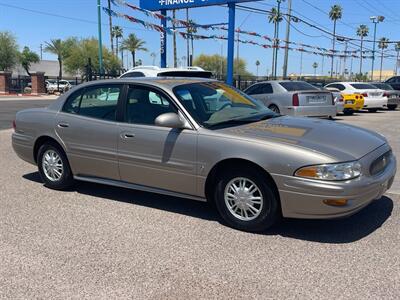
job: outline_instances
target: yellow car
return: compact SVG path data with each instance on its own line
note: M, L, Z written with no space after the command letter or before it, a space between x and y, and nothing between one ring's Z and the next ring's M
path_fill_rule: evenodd
M350 115L359 110L363 108L364 104L364 99L363 95L359 94L341 94L343 101L344 106L343 113L346 115Z

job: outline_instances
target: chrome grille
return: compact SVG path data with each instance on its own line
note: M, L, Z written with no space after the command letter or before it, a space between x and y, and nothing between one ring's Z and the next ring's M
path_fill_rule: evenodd
M384 171L386 167L390 162L392 155L392 151L390 150L376 159L371 165L369 170L371 175L376 175Z

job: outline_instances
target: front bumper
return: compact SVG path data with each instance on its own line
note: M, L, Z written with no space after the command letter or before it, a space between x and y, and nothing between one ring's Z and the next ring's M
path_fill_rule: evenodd
M358 211L376 199L379 199L392 185L396 172L396 160L394 156L389 164L388 164L383 172L375 176L363 175L359 178L347 181L336 182L332 182L308 179L291 176L286 176L273 174L273 177L278 187L281 201L282 213L284 217L295 218L320 219L325 219L341 217L350 215ZM388 151L389 146L384 145L364 157L360 161L363 166L369 166L378 157ZM344 206L331 206L324 203L324 200L330 200L332 199L347 199L348 203ZM362 173L367 172L368 168Z
M337 113L335 105L326 105L322 106L301 106L295 107L293 106L287 107L288 115L299 117L303 116L308 117L335 117Z

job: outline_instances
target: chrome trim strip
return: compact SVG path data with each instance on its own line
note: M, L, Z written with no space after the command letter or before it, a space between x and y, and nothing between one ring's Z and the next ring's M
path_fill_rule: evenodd
M127 182L114 180L95 177L80 176L76 175L74 179L82 181L101 184L108 185L125 188L143 191L146 192L155 193L170 196L184 198L204 202L208 201L202 197L185 194L175 192L141 185L133 184Z

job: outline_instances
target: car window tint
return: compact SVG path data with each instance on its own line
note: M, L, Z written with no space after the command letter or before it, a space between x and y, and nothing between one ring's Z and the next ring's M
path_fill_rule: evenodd
M355 84L351 84L352 87L356 89L364 89L362 90L369 89L376 89L376 87L374 87L374 86L370 84L361 83L357 83Z
M273 93L272 85L268 83L266 84L262 84L261 93L264 94L269 94Z
M294 82L287 81L289 82L279 82L280 85L285 89L290 92L291 91L295 91L312 90L318 90L317 88L310 84L306 82L300 82L292 81Z
M130 78L145 77L144 73L140 72L131 72L127 73L121 76L121 78Z
M82 92L80 91L72 95L68 100L65 105L63 109L64 112L73 113L89 117L113 121L116 119L116 113L118 100L121 90L121 86L117 85L103 85L101 86L97 86L86 88Z
M336 85L339 90L341 91L345 90L345 86L341 84L338 84Z
M71 95L66 102L62 110L64 112L76 114L79 112L79 108L82 95L81 91L80 91Z
M393 90L393 89L390 85L383 83L373 83L372 85L379 89L386 90Z
M135 124L154 125L155 119L161 114L173 112L177 113L177 110L173 104L161 93L157 91L144 87L130 87L128 93L127 105L126 112L126 122Z

